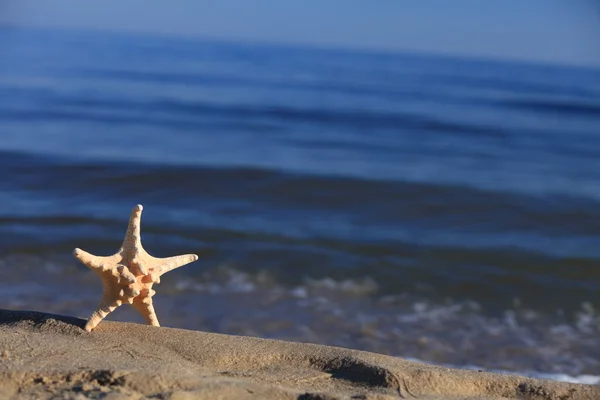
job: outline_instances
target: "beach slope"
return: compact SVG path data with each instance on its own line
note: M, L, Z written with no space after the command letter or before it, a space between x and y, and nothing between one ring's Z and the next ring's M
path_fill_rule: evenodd
M106 321L90 333L83 330L86 320L37 312L0 310L0 391L3 399L72 399L99 398L113 400L137 399L149 397L163 399L302 399L306 400L415 398L422 399L500 399L589 400L600 399L600 387L555 382L508 375L444 368L367 352L317 345L263 339Z

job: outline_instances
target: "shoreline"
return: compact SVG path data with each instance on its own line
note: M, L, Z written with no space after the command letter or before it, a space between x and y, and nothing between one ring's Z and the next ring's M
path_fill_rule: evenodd
M68 398L81 394L85 396L108 396L112 399L135 399L144 396L161 396L166 399L254 398L271 399L347 399L351 398L384 399L417 397L421 399L490 399L591 400L600 398L600 386L565 383L505 374L448 368L362 351L319 345L142 325L129 323L105 321L90 333L84 331L85 320L77 318L31 311L0 310L0 390L13 398L52 398L59 395Z

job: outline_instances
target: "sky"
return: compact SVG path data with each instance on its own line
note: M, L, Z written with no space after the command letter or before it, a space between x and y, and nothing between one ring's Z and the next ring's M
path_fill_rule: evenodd
M82 28L141 33L192 36L263 42L270 42L389 51L414 51L578 65L600 66L600 0L280 0L0 0L0 25L39 27Z

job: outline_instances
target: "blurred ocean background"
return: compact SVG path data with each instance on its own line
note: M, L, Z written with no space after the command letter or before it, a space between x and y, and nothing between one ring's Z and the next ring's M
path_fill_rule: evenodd
M154 299L161 325L350 347L451 365L552 374L591 383L600 379L600 70L411 54L390 54L61 30L3 28L0 37L0 307L29 309L88 317L100 298L100 281L70 255L75 246L98 255L113 254L120 245L132 206L143 203L142 234L145 248L156 257L196 252L201 259L164 276ZM143 322L130 307L121 307L107 319Z

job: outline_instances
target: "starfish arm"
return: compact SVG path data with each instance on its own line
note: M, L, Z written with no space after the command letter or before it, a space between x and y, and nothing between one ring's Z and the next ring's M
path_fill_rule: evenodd
M100 304L96 310L92 314L89 318L85 326L85 331L91 332L104 318L118 307L123 303L119 300L109 300L103 297Z
M102 272L109 270L111 265L114 260L114 256L107 257L97 256L91 254L83 250L77 248L73 250L73 254L82 264L86 265L90 269Z
M188 254L186 255L182 255L170 257L168 258L158 259L161 263L159 266L155 268L156 273L160 276L167 272L192 262L198 260L198 256L195 254Z
M132 304L138 311L143 317L147 324L150 325L159 327L160 325L155 312L151 296L155 293L152 290L148 297L144 297L140 296L135 298Z
M141 236L140 232L141 226L141 217L143 206L138 204L133 209L130 216L128 227L122 247L123 249L130 248L141 248Z

